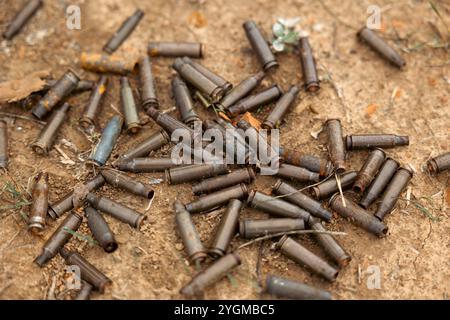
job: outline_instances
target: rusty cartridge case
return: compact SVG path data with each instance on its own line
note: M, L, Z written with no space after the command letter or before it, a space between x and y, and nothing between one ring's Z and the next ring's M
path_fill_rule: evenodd
M111 285L112 281L103 273L85 259L81 255L76 252L72 252L62 247L59 252L64 259L68 265L77 265L80 269L80 275L81 279L89 283L100 293L104 293L105 289Z
M358 193L362 193L368 187L383 164L385 160L386 156L385 152L381 149L376 149L372 150L363 166L358 173L353 186L353 190Z
M410 168L406 167L400 167L396 172L391 180L387 186L380 203L374 216L380 220L383 220L384 216L392 211L400 196L407 186L409 182L413 176L413 172Z
M241 183L249 183L255 179L255 174L253 168L243 168L224 175L207 179L200 182L192 186L192 190L194 194L208 193L234 185Z
M239 256L235 253L229 253L219 259L213 263L196 275L194 277L187 285L180 290L180 293L187 296L200 296L204 291L208 287L217 282L228 274L233 269L241 264L241 260Z
M328 180L322 183L311 188L313 196L317 199L325 199L331 196L335 193L339 191L338 185L337 184L336 177L333 177ZM351 188L355 180L357 175L357 171L347 171L339 176L342 190L345 190Z
M59 251L69 240L72 236L72 233L77 231L80 226L82 222L83 216L73 210L63 221L43 246L41 254L34 260L35 263L41 267L42 267L55 256L56 256Z
M409 145L409 136L400 136L392 134L363 134L361 135L347 135L345 139L346 147L347 150L368 149L374 148L376 147L385 149L388 148L392 148L398 146L404 146Z
M49 89L48 91L38 102L32 109L32 113L35 117L39 119L43 119L52 109L72 92L76 87L80 79L76 73L69 69L57 82L54 86Z
M147 110L147 114L160 126L169 134L172 134L175 130L180 129L186 130L192 134L193 134L193 130L189 127L183 123L167 114L159 112L156 108L152 107L148 107Z
M340 268L344 267L348 265L351 260L351 257L332 235L324 233L314 233L313 235L317 241L321 246L327 254L327 255L333 259ZM308 222L310 229L321 232L325 232L327 231L323 225L322 225L321 221L315 218L311 218Z
M102 54L82 52L80 59L81 67L86 70L98 73L109 73L121 75L125 75L133 71L136 64L135 59L127 57L113 56Z
M189 125L196 121L200 120L194 109L194 103L191 96L188 88L185 82L179 77L175 76L172 80L171 85L172 83L172 92L175 99L175 103L179 113L180 113L181 119L184 123Z
M83 280L82 281L82 286L77 295L75 299L76 300L90 300L90 296L92 289L93 291L93 286L87 282Z
M289 90L282 95L275 105L273 110L267 117L265 121L260 125L265 129L269 129L278 128L283 118L291 106L294 102L299 92L299 88L294 85L289 88Z
M121 77L121 90L120 88L122 106L123 112L125 119L125 125L128 133L134 134L138 132L140 128L140 122L138 113L137 108L133 94L129 81L127 77Z
M137 181L130 177L124 174L112 169L103 169L101 172L107 183L108 183L114 187L117 187L128 191L134 194L150 199L152 199L154 195L154 190L149 186Z
M330 282L334 282L339 274L339 270L328 264L327 262L310 251L288 236L286 235L281 238L277 244L277 248L286 256L297 263L304 267L308 268L315 273L321 276Z
M43 4L42 0L30 0L16 15L12 21L9 24L6 30L3 34L3 37L8 40L11 40L25 25L27 23Z
M88 80L80 80L77 84L76 88L71 92L74 93L80 93L86 91L92 90L95 86L95 82ZM39 92L47 92L50 88L56 84L58 80L56 79L48 79L47 81L46 79L46 84L42 90Z
M365 42L375 51L381 56L388 61L399 68L403 68L406 64L404 60L397 51L396 51L390 46L380 37L376 33L370 29L365 27L359 31L357 35L358 35L359 39Z
M8 139L7 124L4 120L0 119L0 168L5 168L5 170L8 166L9 161L8 144Z
M320 177L325 177L331 174L332 169L332 164L327 160L316 156L310 155L280 147L279 150L281 159L285 163L305 168L311 171L319 173Z
M269 214L287 218L302 219L308 221L311 217L310 213L293 204L290 203L279 198L276 198L254 190L250 190L247 202L251 207L261 211L269 213Z
M170 142L170 138L165 131L161 130L154 133L149 137L144 140L135 147L124 154L120 157L120 161L124 161L147 156L150 152L158 149Z
M223 78L204 66L192 60L188 57L183 57L182 59L184 62L189 64L220 87L222 87L225 92L227 92L231 90L233 86L232 84Z
M152 65L150 59L148 55L145 55L138 61L139 69L140 86L141 102L144 110L146 110L148 106L151 106L157 108L159 107L159 101L156 94L156 90L153 75L152 69Z
M55 220L60 217L65 213L73 209L73 197L74 191L71 191L63 197L54 203L50 205L48 210L48 214L51 218ZM93 191L101 187L105 182L105 180L101 174L98 174L90 180L85 183L85 189L89 191Z
M342 200L342 196L337 193L331 198L329 203L331 208L341 216L345 218L355 225L362 228L371 233L378 236L378 237L382 237L386 235L388 231L388 227L385 225L372 215L352 201L346 198L345 201L346 206L344 206Z
M204 246L196 229L195 225L192 220L191 214L187 211L184 205L178 200L176 200L173 205L173 209L175 212L175 220L178 230L178 232L183 243L188 256L188 260L192 263L202 262L207 256L207 251Z
M103 50L109 54L111 54L118 49L123 42L128 38L137 26L144 15L144 11L137 9L133 14L126 19L120 27L114 34L103 48Z
M243 25L247 38L252 48L256 54L265 72L272 68L277 68L279 64L278 63L268 44L267 40L265 39L260 30L254 21L246 21Z
M94 193L88 193L86 198L89 204L96 209L108 214L114 218L130 225L135 228L139 228L142 224L142 223L147 217L143 215L130 208L126 207L107 198L95 195Z
M219 86L211 80L201 73L191 65L184 62L181 58L177 58L172 66L180 75L185 81L197 89L202 93L206 94L212 102L216 102L220 100L224 96L224 92L223 88Z
M329 154L330 159L337 173L343 173L345 170L345 163L346 151L343 138L341 121L338 119L330 119L326 121L325 126L327 134L327 146Z
M93 150L90 156L90 160L97 166L101 166L105 165L111 154L115 146L117 140L120 134L123 123L123 118L118 115L112 117L103 130L101 137L99 141Z
M271 275L267 275L266 280L266 287L265 291L269 294L276 296L280 298L285 298L297 300L331 300L332 298L331 293L327 291L318 288L312 287L303 283Z
M53 111L51 117L47 122L45 126L41 131L37 140L32 143L31 147L33 151L40 155L46 155L51 148L59 130L63 123L66 118L67 112L71 106L67 103L64 103L61 107Z
M427 167L428 171L432 174L437 174L445 170L446 170L450 169L450 152L447 152L429 160L427 163Z
M400 164L395 160L391 158L387 158L378 173L374 180L367 190L362 198L359 203L363 208L367 209L381 194L385 188L391 180L397 170Z
M319 173L313 172L307 169L287 164L281 164L279 167L276 175L281 177L299 181L304 182L319 182L320 178L320 177Z
M44 172L40 172L34 179L34 186L32 192L32 203L29 216L28 225L28 229L33 233L37 234L43 231L45 227L46 223L45 219L47 214L48 206L48 197L49 193L48 178L48 173Z
M280 180L279 179L273 187L274 192L279 195L285 195L284 199L296 205L309 212L313 215L324 220L329 221L331 220L332 216L331 212L330 212L321 206L321 203L311 198L302 192L298 190L290 185Z
M80 119L80 124L84 129L88 129L89 127L94 126L96 122L97 116L99 114L102 101L104 99L108 83L108 79L106 75L101 75L93 90L92 91L87 104Z
M319 79L317 74L316 63L313 54L312 49L310 45L308 37L301 37L299 40L300 59L302 67L303 79L306 91L311 92L317 92L320 88Z
M256 88L261 82L265 75L264 71L261 71L245 79L240 83L228 92L219 103L220 107L223 109L227 109L249 94L252 90Z
M228 112L233 116L250 111L255 108L261 105L265 105L277 99L281 96L282 92L281 88L276 84L258 93L249 96L245 98L240 100L235 104L228 108Z
M239 219L239 215L243 206L242 200L235 199L231 199L229 202L226 210L222 216L219 226L209 250L210 254L215 258L220 257L225 255L230 244L233 238L237 232L237 228Z
M186 56L194 58L201 58L203 55L203 46L201 43L181 42L150 42L148 46L148 54L153 57L155 56L170 57L181 57Z
M209 211L212 209L219 207L223 205L232 199L236 199L245 200L248 195L248 190L246 184L240 184L220 190L201 197L197 200L191 202L186 205L186 209L191 213L196 213Z
M275 219L248 220L240 220L239 227L239 235L243 238L249 239L276 233L286 232L305 229L305 222L303 219L281 218Z
M169 184L176 184L183 183L191 181L200 180L214 176L227 173L230 171L225 164L195 164L182 167L172 168L168 169L165 174L166 180Z
M181 163L176 162L171 158L136 158L129 160L125 160L118 163L118 169L122 171L127 171L136 173L140 173L155 172L164 171L171 168L176 167L181 165Z
M98 242L105 252L109 253L113 252L117 249L118 245L115 239L115 237L109 226L101 214L95 209L91 207L86 207L84 210L87 219L88 225L94 237Z

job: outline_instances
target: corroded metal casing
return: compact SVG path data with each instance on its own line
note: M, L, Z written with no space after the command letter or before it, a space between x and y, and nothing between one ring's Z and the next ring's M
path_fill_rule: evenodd
M177 58L172 66L180 75L184 80L197 89L201 92L207 95L212 102L216 102L220 100L224 96L224 92L223 88L219 86L211 80L201 73L191 65L184 62L181 58Z
M311 188L313 196L317 199L325 199L331 196L335 193L339 191L338 185L337 184L336 177L333 177ZM342 190L346 190L352 187L357 175L357 171L347 171L340 175L339 176Z
M233 86L232 84L223 78L204 66L192 60L188 57L182 57L183 61L191 65L198 71L215 83L219 86L222 87L225 92L227 92L231 90Z
M330 119L325 122L325 127L327 135L327 146L330 158L337 173L344 173L346 165L345 164L346 150L344 142L343 133L341 122L339 119Z
M247 220L240 221L239 226L239 233L240 237L249 239L276 233L286 232L305 229L305 220L301 219L283 218L278 218L276 219Z
M279 241L276 246L282 253L292 260L304 267L308 268L315 273L321 276L330 282L334 282L339 274L339 270L335 268L330 265L324 260L313 253L285 234Z
M4 120L0 119L0 168L7 168L8 166L9 161L8 144L8 139L7 124Z
M166 170L165 176L166 180L169 184L176 184L199 180L222 174L228 173L229 170L226 164L195 164L181 167L177 167Z
M251 207L261 211L266 212L270 214L282 217L298 219L302 219L308 221L311 217L310 213L297 206L286 201L280 198L276 198L254 190L250 190L247 202Z
M90 300L90 296L92 289L93 291L93 286L89 283L83 280L82 281L82 286L77 295L75 298L75 300Z
M447 152L429 160L427 163L427 167L428 171L432 174L437 174L443 171L450 169L450 152Z
M288 184L279 180L278 180L272 189L276 194L280 195L284 195L286 200L300 207L309 212L313 215L324 220L329 221L331 220L332 216L331 212L322 207L321 203L311 198L305 194Z
M409 136L400 136L392 134L361 134L359 135L348 135L345 137L346 149L350 151L350 150L378 148L391 148L399 146L405 146L409 145Z
M410 168L406 167L400 167L396 172L391 180L387 186L380 203L374 216L380 220L383 220L384 216L389 213L393 210L401 194L405 189L413 176L413 172Z
M399 53L390 46L380 37L373 31L367 27L363 27L357 34L360 39L365 42L375 51L385 59L394 65L401 69L405 67L406 63L403 58L399 54Z
M175 104L179 113L180 113L181 119L184 123L189 125L196 121L200 120L194 109L194 103L191 96L188 88L186 84L179 76L175 76L172 80L171 84L172 86L172 93L175 100Z
M207 287L215 283L227 275L231 270L235 268L241 264L241 260L239 256L235 253L229 253L219 259L213 263L196 275L193 278L187 285L180 290L181 294L192 297L201 295Z
M34 186L32 192L32 203L29 216L28 225L28 229L33 233L37 234L42 232L45 227L46 223L46 218L48 207L48 197L49 193L48 178L48 173L44 172L40 172L34 179Z
M285 92L277 102L274 107L271 113L267 116L266 120L261 124L262 128L267 129L273 129L279 127L282 120L292 104L293 104L300 90L297 86L293 85Z
M126 19L120 27L114 34L103 48L103 50L109 54L111 54L118 49L123 42L127 39L137 26L144 15L144 11L137 9L133 14Z
M67 112L71 106L67 103L64 103L61 107L53 111L51 117L47 122L45 126L41 131L38 138L32 143L31 147L33 151L40 155L47 155L52 146L55 139L59 130L63 123L66 118Z
M109 226L101 214L95 209L91 207L86 207L84 210L87 219L88 225L94 237L98 242L105 252L109 253L113 252L117 249L118 245L115 239L115 237Z
M132 72L137 62L132 58L128 57L112 56L101 54L94 53L82 52L80 59L81 67L86 70L98 73L109 73L121 75L125 75Z
M243 168L245 169L240 169L227 174L216 177L213 177L202 181L192 186L192 190L194 194L209 193L240 183L249 183L255 179L255 174L253 168Z
M125 119L125 123L126 127L128 133L134 134L138 132L140 128L140 122L137 107L129 81L127 77L121 77L120 84L121 82L121 90L120 88L122 108Z
M102 272L95 267L79 254L75 252L72 252L62 247L59 252L66 262L66 264L78 266L80 270L80 275L81 279L91 284L95 289L101 293L104 293L105 289L111 285L112 281Z
M195 225L192 220L191 214L187 211L184 205L178 200L176 200L173 205L173 209L175 213L175 220L178 230L180 236L184 245L189 261L192 263L202 262L207 256L207 251L204 246L196 229Z
M80 93L86 91L92 90L95 86L95 82L88 80L80 80L77 84L76 88L71 92L74 93ZM58 80L54 79L47 79L44 87L40 92L44 93L48 91L50 88L56 84Z
M143 141L120 157L120 161L124 161L136 158L147 156L150 152L158 149L170 142L170 138L166 132L162 130L159 130L144 140Z
M105 75L101 75L90 95L89 100L86 106L80 119L80 124L85 130L95 125L97 117L99 113L102 102L105 96L108 82L108 77Z
M307 285L303 283L276 276L271 275L267 275L266 280L266 286L265 291L269 294L276 296L280 298L284 298L298 300L331 300L332 298L331 293L327 291Z
M38 102L32 109L32 114L37 118L42 120L54 107L64 99L76 88L78 83L80 80L79 76L72 70L69 69L48 91Z
M320 177L325 177L331 174L333 167L331 162L326 159L321 158L316 156L310 155L280 147L279 150L282 161L284 163L302 167L307 169L311 171L319 173Z
M114 218L130 225L135 228L139 228L142 224L146 217L146 216L141 214L130 208L126 207L107 198L95 195L94 193L88 193L86 199L90 205L96 209L108 214Z
M128 171L136 173L143 173L152 172L165 171L168 169L183 165L180 163L176 162L176 160L171 158L132 158L134 159L120 161L118 164L118 169L122 171Z
M319 182L320 178L320 177L319 173L313 172L305 168L301 167L294 166L289 164L281 164L278 169L276 175L280 177L286 178L302 182Z
M209 253L215 258L217 258L225 255L230 244L234 236L236 235L239 218L239 215L243 206L243 202L238 199L231 199L228 204L227 208L222 216L220 223L214 238L211 245L210 244Z
M153 57L159 56L166 57L181 57L186 56L194 58L201 58L203 55L203 46L201 43L183 42L150 42L148 46L148 54Z
M219 104L223 109L227 109L249 94L252 90L256 88L261 82L265 75L264 71L261 71L245 79L240 83L228 92L219 103Z
M100 140L92 151L89 159L93 162L92 163L98 166L102 166L105 165L111 154L115 146L117 140L120 134L123 123L123 118L118 115L112 117L105 127L102 133Z
M186 130L188 132L192 135L193 135L193 131L190 127L176 119L165 113L163 113L159 112L156 108L152 107L148 107L146 111L149 116L160 126L169 134L172 134L175 130L180 129Z
M121 188L130 192L137 195L150 199L152 199L154 195L154 191L150 185L146 185L116 170L112 169L102 169L101 172L107 183L115 187Z
M299 40L300 59L302 67L303 79L306 91L311 92L317 92L320 88L319 79L317 74L316 63L313 54L312 49L310 45L308 37L301 37Z
M246 184L240 184L230 187L229 187L201 197L199 199L189 203L186 205L186 209L191 213L205 212L223 205L227 203L229 200L234 199L246 200L248 194L248 190Z
M365 190L370 184L381 167L385 161L386 155L382 149L377 148L370 152L370 153L364 164L358 173L353 186L353 191L360 193L364 192Z
M159 101L157 97L154 79L152 69L152 65L150 59L148 55L145 55L138 61L139 71L140 87L141 101L143 109L146 110L149 105L155 108L159 108Z
M381 194L385 188L391 180L397 170L399 166L399 162L391 158L387 158L372 183L366 191L359 203L363 208L367 209Z
M26 4L16 15L13 19L9 24L6 30L3 34L3 37L8 40L11 40L25 25L38 10L42 6L43 2L42 0L29 0Z
M278 67L278 63L268 44L267 40L263 36L260 30L254 21L246 21L243 25L247 38L251 46L258 58L263 68L266 72L270 69Z
M73 209L73 199L74 191L71 191L63 197L54 203L49 205L48 214L51 218L55 220L60 217L65 213ZM99 188L105 184L105 180L101 174L98 174L90 180L85 183L85 189L90 192L95 190Z
M56 256L59 251L69 240L72 236L73 232L76 232L80 226L82 222L83 217L77 211L72 211L62 222L59 226L46 242L43 247L41 253L34 261L38 266L42 267L55 256Z
M365 210L349 199L345 198L345 207L340 194L336 193L330 200L329 202L331 209L332 209L341 216L345 218L355 225L362 228L371 233L378 236L378 237L382 237L386 235L388 231L388 227L381 222L377 218L370 214Z
M228 108L228 112L233 116L250 111L258 106L267 104L277 99L281 96L282 92L281 88L276 84L262 91L252 95L240 100L236 103Z
M332 235L325 233L327 231L323 225L322 225L321 221L315 218L311 218L308 222L310 229L320 232L325 232L323 233L313 233L314 237L324 250L337 264L340 268L347 266L351 260L351 257Z

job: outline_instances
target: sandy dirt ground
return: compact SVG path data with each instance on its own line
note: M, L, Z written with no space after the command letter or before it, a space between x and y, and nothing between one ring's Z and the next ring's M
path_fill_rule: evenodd
M247 41L242 26L244 20L253 19L269 34L272 23L279 17L301 17L301 27L309 33L323 82L321 90L315 95L303 93L281 127L281 145L302 151L325 156L324 138L314 139L311 134L319 129L324 120L331 117L340 117L346 133L384 132L410 135L411 146L388 150L389 155L415 168L416 172L411 184L411 203L401 201L394 212L385 219L390 231L386 238L379 239L352 225L336 215L327 228L348 233L338 238L353 258L333 285L325 282L272 249L272 241L254 244L241 250L242 264L231 276L206 291L205 299L256 299L262 297L257 281L269 273L298 280L331 291L335 299L448 299L450 292L450 211L449 172L432 178L422 171L422 165L429 157L450 150L449 100L450 86L450 54L433 26L438 28L443 38L448 37L445 25L426 1L411 0L391 1L331 1L237 1L121 1L117 0L75 1L47 1L45 6L12 42L0 42L0 81L18 79L37 70L50 69L57 78L70 66L87 79L95 80L97 75L80 70L79 59L81 51L99 51L112 33L137 6L145 11L145 17L117 54L136 49L144 53L149 40L201 41L205 46L205 56L201 62L236 84L249 75L258 71L260 66ZM50 172L50 200L55 201L88 175L83 161L90 152L93 144L80 129L78 120L90 93L84 93L68 99L73 107L55 143L75 164L65 164L61 155L53 148L48 157L36 156L29 146L38 135L41 125L31 121L7 118L10 137L10 163L8 171L0 174L0 299L66 299L75 294L65 288L63 259L57 257L41 270L32 262L59 222L51 222L42 237L33 236L27 230L24 218L29 211L27 189L30 178L40 170ZM113 285L104 295L94 294L93 299L170 299L183 298L178 292L196 270L188 265L181 241L175 230L172 202L178 198L186 203L194 199L189 184L169 186L164 183L155 185L156 196L149 210L145 211L149 201L108 186L103 186L99 192L148 216L147 222L139 231L107 217L119 243L119 250L108 255L99 247L77 238L71 240L67 247L78 251L113 280ZM408 67L402 72L389 65L367 47L357 41L355 34L367 19L367 6L377 3L382 9L382 34L406 59ZM280 68L263 82L264 87L276 82L284 89L302 81L301 67L297 54L287 53L278 55ZM162 110L173 108L174 103L170 95L171 59L160 58L152 60ZM118 77L112 80L99 120L99 131L120 106ZM223 209L207 214L194 215L194 220L205 243L209 242L222 213ZM159 128L150 121L137 136L122 134L112 156L112 160ZM68 4L79 5L82 13L81 30L66 29L65 9ZM0 0L0 26L2 30L24 1ZM252 187L267 193L275 181L274 177L258 177ZM349 166L358 170L367 155L366 151L349 153ZM368 289L372 268L377 265L381 273L381 289ZM450 3L434 0L445 24L450 25ZM30 112L15 105L2 105L0 111L32 117ZM326 257L308 236L296 237L321 256ZM135 178L146 183L163 176L159 174L138 174ZM267 217L247 207L241 217ZM205 118L213 116L198 106L199 114ZM245 241L236 238L231 246L235 248ZM79 234L91 234L84 223ZM154 155L168 154L167 146ZM76 147L72 148L62 142L63 137ZM261 111L256 117L263 119L268 111ZM137 75L132 75L133 86L137 86Z

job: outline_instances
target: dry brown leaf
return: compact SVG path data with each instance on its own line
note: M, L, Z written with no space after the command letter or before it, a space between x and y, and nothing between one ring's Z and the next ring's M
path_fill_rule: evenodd
M377 111L378 107L376 104L370 104L370 105L366 107L366 112L367 116L370 116Z
M23 78L22 79L6 81L7 82L0 83L0 103L8 102L9 103L13 102L18 101L25 98L34 92L41 90L45 85L46 81L41 79L47 78L51 75L49 70L42 70L40 71L34 72Z
M193 11L189 16L188 19L189 24L197 28L202 28L206 26L207 25L207 21L205 17L202 12L197 11Z
M253 115L249 112L247 112L242 116L241 120L242 119L248 122L250 125L258 130L262 129L261 128L261 123L259 120L252 116Z

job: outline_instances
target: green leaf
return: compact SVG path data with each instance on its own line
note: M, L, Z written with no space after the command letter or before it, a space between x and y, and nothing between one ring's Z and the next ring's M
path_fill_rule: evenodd
M284 43L293 44L297 43L299 39L299 35L298 33L294 31L290 31L287 35L283 37L283 41Z

